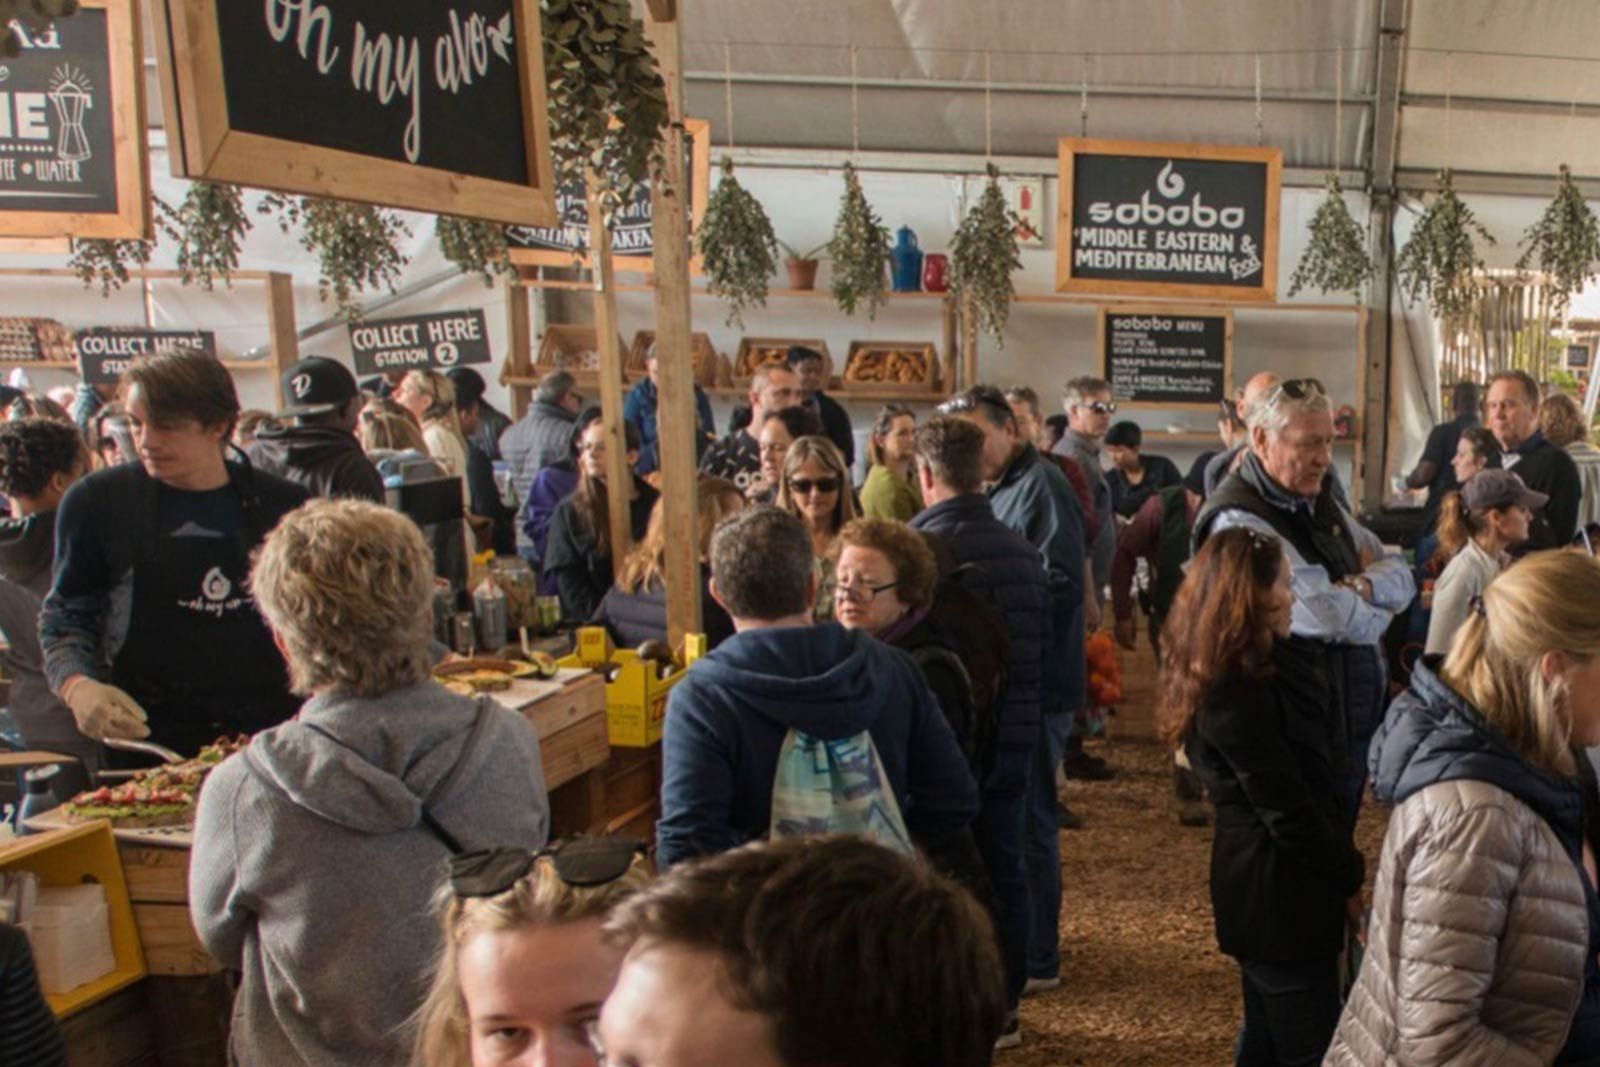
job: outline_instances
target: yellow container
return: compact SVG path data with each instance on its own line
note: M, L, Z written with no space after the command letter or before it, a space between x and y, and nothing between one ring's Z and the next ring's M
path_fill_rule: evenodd
M20 838L0 848L0 870L28 870L36 874L43 886L73 886L92 879L105 888L116 968L110 974L60 995L47 995L46 999L57 1017L68 1016L145 977L147 969L133 914L120 857L108 821L97 821L68 829L56 830Z
M578 630L576 652L559 660L558 666L603 670L607 671L606 698L608 741L614 747L646 747L660 741L668 693L692 663L705 653L705 637L701 634L689 635L685 642L684 665L661 676L658 661L641 659L633 650L614 650L604 627L585 627Z

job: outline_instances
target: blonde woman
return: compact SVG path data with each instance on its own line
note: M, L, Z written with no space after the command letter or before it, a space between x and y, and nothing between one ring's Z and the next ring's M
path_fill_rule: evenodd
M1454 1064L1580 1064L1600 1058L1600 910L1595 894L1594 826L1585 826L1585 794L1593 795L1593 774L1573 751L1600 743L1600 563L1577 551L1548 551L1523 558L1487 585L1445 656L1427 655L1416 665L1409 690L1395 701L1373 745L1373 788L1379 800L1395 806L1380 855L1365 959L1325 1063L1333 1067Z
M1565 450L1575 463L1579 475L1582 492L1578 513L1579 529L1600 521L1600 451L1589 440L1590 428L1581 408L1571 397L1562 392L1544 398L1539 407L1539 428L1550 443Z
M667 640L666 573L666 530L664 501L655 502L643 540L632 549L625 560L617 580L604 597L593 619L604 624L618 646L634 647L648 640ZM725 479L703 476L698 480L696 528L699 552L702 632L707 636L708 648L714 648L733 633L732 623L724 609L710 596L707 558L711 534L721 519L744 508L744 496L735 484Z
M409 1029L439 945L437 926L426 918L444 860L454 851L511 842L542 845L549 822L537 738L527 719L486 698L456 697L432 681L429 653L434 572L433 556L414 522L397 512L365 501L316 500L284 517L258 551L248 586L287 663L294 693L308 698L293 721L262 732L210 775L200 801L189 878L190 916L204 946L226 968L243 973L233 1010L231 1062L248 1064L395 1064L410 1056Z
M590 1031L615 981L625 951L602 934L602 925L615 906L645 886L651 874L635 843L617 838L578 838L549 850L498 849L454 860L451 884L441 892L443 945L434 979L419 1016L414 1067L489 1067L502 1064L593 1065Z
M444 375L432 370L411 370L402 380L393 398L419 420L429 454L441 463L449 475L462 477L464 495L467 460L465 439L461 432L456 411L454 384Z
M847 466L842 455L832 442L821 436L805 436L794 442L786 454L775 506L800 518L810 534L819 582L815 614L819 621L832 619L834 575L831 558L834 541L844 525L858 515Z

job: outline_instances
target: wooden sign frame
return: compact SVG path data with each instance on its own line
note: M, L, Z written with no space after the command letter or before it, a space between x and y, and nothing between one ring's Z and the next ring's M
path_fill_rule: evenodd
M143 45L137 0L80 0L80 8L104 11L108 38L108 59L112 89L112 122L116 156L114 165L118 207L116 212L72 212L0 211L0 237L41 238L120 239L146 240L154 236L151 209L149 163L144 95Z
M1156 315L1160 316L1222 318L1224 322L1224 354L1223 381L1224 399L1231 399L1233 394L1234 344L1234 321L1232 309L1227 308L1177 304L1110 304L1097 307L1096 326L1099 376L1107 382L1111 381L1110 355L1106 345L1106 319L1108 315ZM1165 403L1117 400L1119 409L1175 411L1217 411L1217 401Z
M1276 294L1281 194L1282 150L1277 148L1212 145L1170 142L1152 142L1068 137L1058 140L1058 174L1056 291L1063 292L1150 297L1186 297L1234 302L1272 302ZM1071 273L1075 164L1078 154L1098 156L1132 156L1211 161L1262 163L1267 167L1263 224L1262 285L1254 287L1076 278Z
M216 5L237 0L150 0L173 175L512 224L547 226L555 224L555 188L548 119L538 0L511 0L529 182L524 184L492 180L437 168L238 131L230 128Z
M686 118L684 122L685 132L691 142L691 172L690 176L692 213L690 220L691 244L693 232L697 229L703 215L710 188L710 160L711 136L709 120ZM541 266L589 268L591 259L587 253L572 253L555 250L511 247L508 252L510 262L518 266ZM619 255L613 254L613 270L654 274L654 257ZM701 273L700 256L694 255L690 261L691 274Z

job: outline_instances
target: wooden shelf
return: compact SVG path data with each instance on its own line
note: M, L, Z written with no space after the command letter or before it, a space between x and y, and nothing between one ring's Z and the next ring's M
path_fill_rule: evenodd
M591 280L520 278L513 283L521 288L589 292L594 292L594 284ZM769 290L768 298L787 299L791 298L810 299L834 299L831 290L824 288L802 290L783 288ZM890 302L906 300L913 301L942 301L951 295L947 292L932 292L920 291L908 292L888 291L886 296ZM636 283L617 283L612 289L619 293L650 292L655 289L655 285ZM716 296L704 288L691 288L690 297L711 297Z
M78 364L74 361L14 360L0 362L0 368L33 368L51 370L67 370L77 372ZM219 361L226 368L232 371L247 371L275 369L270 359L248 361L232 360L223 360Z
M1182 298L1079 295L1059 293L1018 293L1013 298L1013 304L1053 304L1095 306L1159 305L1178 304L1194 310L1223 309L1234 311L1298 312L1303 313L1349 313L1359 315L1364 309L1356 304L1338 304L1240 300L1236 302Z
M947 391L908 392L904 390L839 389L828 391L828 396L839 403L860 402L885 402L896 401L912 404L938 404L950 399L952 394ZM702 386L702 390L710 397L739 399L748 396L748 388L744 386L722 386L709 388Z

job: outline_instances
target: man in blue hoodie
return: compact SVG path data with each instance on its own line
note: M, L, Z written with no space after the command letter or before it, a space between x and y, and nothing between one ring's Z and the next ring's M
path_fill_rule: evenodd
M710 545L711 594L731 616L736 633L690 670L669 696L663 734L662 816L657 826L657 863L663 868L692 857L719 853L768 836L780 753L791 730L828 743L867 733L911 837L931 849L966 830L978 810L977 788L955 736L913 662L904 653L835 623L811 625L817 586L809 535L798 519L773 507L757 507L724 519Z

